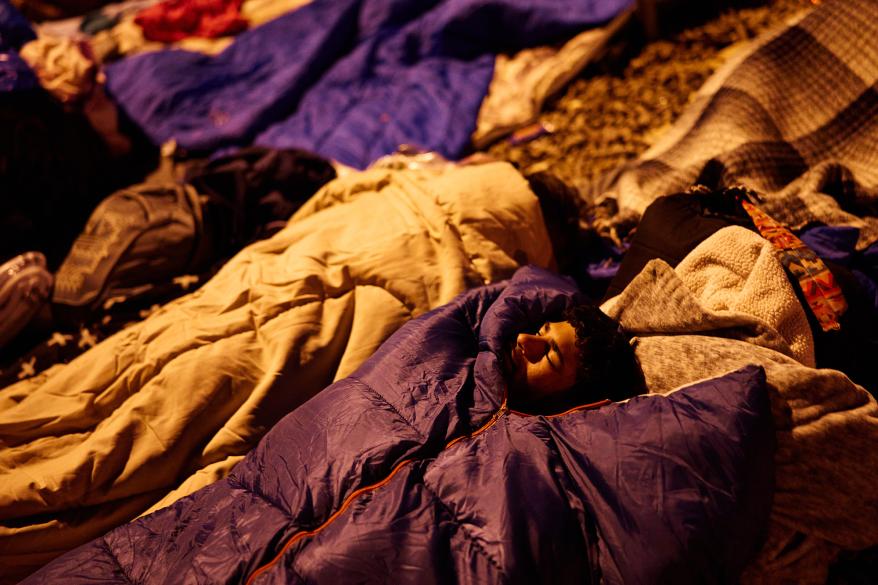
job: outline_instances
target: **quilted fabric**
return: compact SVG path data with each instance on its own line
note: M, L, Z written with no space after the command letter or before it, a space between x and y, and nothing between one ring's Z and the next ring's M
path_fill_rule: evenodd
M475 289L402 327L354 374L334 384L283 419L227 478L70 552L24 581L39 584L61 579L66 583L205 583L394 582L401 583L508 582L733 582L747 558L756 551L771 501L773 430L762 369L752 367L663 396L642 396L597 410L581 408L553 417L529 416L504 409L506 387L497 359L517 331L558 315L578 294L569 281L530 266L518 271L511 281Z

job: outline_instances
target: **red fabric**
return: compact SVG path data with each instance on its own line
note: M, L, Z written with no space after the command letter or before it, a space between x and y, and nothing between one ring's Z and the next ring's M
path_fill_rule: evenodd
M748 201L742 199L741 204L762 236L781 252L780 259L783 265L795 276L808 304L819 323L823 331L838 330L842 327L838 321L848 308L846 300L840 287L836 282L832 273L819 257L785 226Z
M166 0L143 10L135 17L135 22L142 27L146 39L161 42L173 42L196 36L212 38L237 33L247 28L247 21L240 16L240 8L242 0Z

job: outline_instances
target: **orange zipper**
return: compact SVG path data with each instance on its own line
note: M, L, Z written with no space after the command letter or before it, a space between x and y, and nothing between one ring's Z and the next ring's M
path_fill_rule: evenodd
M364 493L377 489L387 484L399 470L416 460L407 459L402 461L392 470L388 476L379 482L357 489L348 496L338 510L329 517L326 521L316 528L294 534L281 550L271 561L256 569L246 581L246 585L251 585L256 578L274 566L295 543L307 537L316 535L331 523L345 511L355 499ZM496 423L506 411L506 402L505 398L500 408L491 418L488 422L471 434L458 437L445 445L443 452L461 440L478 436Z
M295 543L307 537L314 536L320 532L346 511L349 506L356 498L365 493L379 488L389 483L396 473L406 466L414 462L414 459L406 459L397 464L387 477L377 483L359 488L350 494L344 501L338 510L319 526L311 530L299 532L293 535L280 551L272 560L256 569L246 581L246 585L252 585L256 578L273 567ZM507 412L525 416L533 416L523 412L508 410L507 405L507 399L505 398L499 409L484 425L472 433L458 437L447 443L443 449L445 451L464 439L472 439L489 429ZM593 409L609 404L611 400L605 399L600 401L572 408L562 413L547 416L544 418L554 418L566 415L580 410Z

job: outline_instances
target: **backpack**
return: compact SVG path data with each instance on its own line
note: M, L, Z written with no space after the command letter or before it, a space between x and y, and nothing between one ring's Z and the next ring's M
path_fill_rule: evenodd
M211 238L205 227L202 200L192 186L181 184L152 184L146 183L117 191L102 201L94 211L57 272L52 300L55 315L63 321L75 321L96 309L109 298L121 296L127 298L150 288L150 284L203 268L211 259Z

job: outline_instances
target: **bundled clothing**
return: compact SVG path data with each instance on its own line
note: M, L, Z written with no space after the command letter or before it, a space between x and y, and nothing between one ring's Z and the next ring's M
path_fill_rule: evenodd
M803 231L800 240L788 233L780 236L791 245L804 247L815 259L808 262L808 269L804 276L797 276L784 264L787 277L805 312L814 341L816 367L841 370L874 394L878 389L878 370L870 359L878 349L878 309L875 292L878 265L868 259L878 254L878 243L861 253L854 250L860 232L854 228L833 228L822 226ZM659 198L647 208L631 241L630 246L607 290L606 298L617 295L635 278L651 259L659 258L674 268L699 244L724 227L736 225L758 232L757 228L736 197L747 196L746 190L734 189L713 192L702 189L693 189L688 192ZM818 289L812 282L827 278L819 271L828 271L835 290L845 305L835 320L837 327L827 330L816 316L814 301L806 297L805 291ZM817 311L821 308L822 294L818 293ZM782 260L785 253L778 252Z
M763 371L750 367L667 396L638 396L621 405L590 404L556 416L529 416L506 409L507 385L499 362L517 332L557 316L578 299L576 288L564 278L530 267L519 270L509 282L474 289L399 329L364 365L285 417L227 478L70 552L31 577L26 584L63 579L69 583L189 582L218 583L388 582L409 583L605 583L704 582L733 580L758 547L770 503L773 433Z
M621 294L609 300L601 307L638 338L636 349L650 392L665 393L685 384L753 363L764 367L773 406L778 442L775 491L767 543L745 574L745 581L774 583L786 580L802 583L824 583L829 565L841 549L857 550L878 544L875 485L878 462L878 405L871 395L839 371L814 368L814 341L805 312L769 242L745 228L734 226L720 230L697 246L674 270L663 260L652 260Z
M41 86L63 104L70 105L81 103L93 92L96 81L97 67L84 44L69 39L41 36L21 47L20 54L36 73L40 81Z
M158 4L143 9L135 18L135 22L142 27L144 36L148 40L168 43L178 41L191 36L197 36L210 38L236 34L246 29L248 23L240 14L242 0L164 0Z

